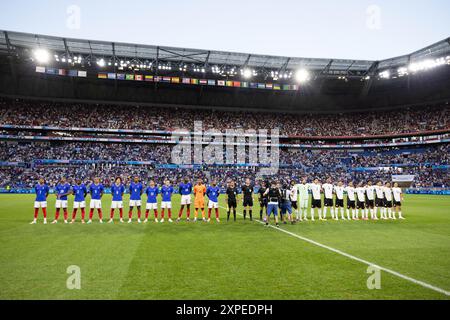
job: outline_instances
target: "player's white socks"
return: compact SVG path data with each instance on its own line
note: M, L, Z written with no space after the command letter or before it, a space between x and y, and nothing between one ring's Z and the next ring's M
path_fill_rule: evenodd
M332 206L330 209L331 214L331 218L334 219L335 218L334 209Z
M398 212L399 216L399 219L404 219L403 215L402 217L402 212L400 211Z
M347 209L347 219L350 220L350 211L351 210Z
M396 215L395 211L390 210L392 211L392 219L396 220Z
M388 218L391 219L392 219L392 212L391 208L386 209L388 210Z
M314 210L315 209L311 208L311 220L315 221L314 220Z
M328 207L324 207L323 213L323 217L319 212L319 219L323 219L322 218L326 219L327 211ZM320 213L320 208L319 211Z
M344 213L344 208L340 208L341 216L342 220L345 220ZM336 210L336 212L336 217L338 214Z

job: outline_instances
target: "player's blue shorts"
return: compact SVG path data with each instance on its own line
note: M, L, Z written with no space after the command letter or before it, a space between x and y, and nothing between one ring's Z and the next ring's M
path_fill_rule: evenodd
M281 215L285 215L286 213L286 212L290 214L292 214L292 209L291 202L289 201L284 201L281 206Z
M278 204L273 204L269 203L267 207L267 215L269 216L273 213L274 216L277 216L278 214Z

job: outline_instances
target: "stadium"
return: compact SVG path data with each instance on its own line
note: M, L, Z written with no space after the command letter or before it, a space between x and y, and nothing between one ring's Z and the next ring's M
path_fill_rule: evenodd
M450 222L449 218L450 196L450 37L403 56L382 60L300 58L68 38L0 30L0 229L1 238L0 299L126 299L211 300L260 299L277 300L358 299L448 299L450 295ZM74 266L82 271L81 289L67 286L68 269ZM73 211L76 185L88 187L82 198L87 211ZM173 198L163 199L163 191L156 191L155 215L149 201L151 191L168 185ZM97 185L103 185L99 206L90 206ZM300 184L306 186L305 206L297 203ZM263 201L265 196L280 220L266 217L269 205ZM142 190L135 205L132 190L139 183ZM182 193L184 184L190 183L196 194ZM234 218L230 206L230 197L236 196ZM186 196L193 199L191 209L183 201ZM49 224L42 224L44 207ZM379 189L385 201L377 204ZM280 193L275 206L272 191ZM373 275L382 277L370 285ZM220 196L211 199L217 187Z

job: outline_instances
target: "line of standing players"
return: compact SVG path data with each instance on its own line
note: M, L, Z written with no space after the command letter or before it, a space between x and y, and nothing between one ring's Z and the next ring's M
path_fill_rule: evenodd
M278 214L280 209L281 221L284 223L308 220L307 213L310 191L312 195L311 208L311 220L315 221L315 209L317 209L319 220L326 220L329 207L332 219L338 220L340 210L342 220L359 220L359 209L363 220L368 220L369 211L373 220L378 220L377 212L380 207L381 219L396 219L397 212L399 219L403 219L401 210L402 192L396 183L391 189L389 181L383 186L380 180L374 187L370 180L364 185L361 181L355 188L351 181L345 188L341 182L334 186L329 178L323 185L316 179L310 184L305 177L298 185L294 180L288 185L275 181L269 182L263 181L258 191L260 206L260 220L269 224L270 215L274 215L275 225L279 226ZM68 223L68 196L74 194L74 199L71 223L75 222L78 208L81 212L81 221L85 224L86 195L91 194L89 217L88 223L92 223L95 208L98 214L100 223L103 223L102 200L104 189L99 178L94 178L94 182L87 186L77 179L72 187L63 177L56 187L55 218L52 223L57 223L62 209L65 223ZM138 224L141 223L142 194L146 194L147 198L144 223L148 222L150 212L153 210L155 222L164 222L166 208L168 212L168 221L172 223L172 196L175 190L168 178L160 189L152 179L146 189L137 176L128 186L130 196L128 218L128 223L132 222L133 211L136 206ZM214 179L207 188L203 183L202 179L198 179L194 187L187 177L178 185L178 191L181 195L180 210L178 215L177 222L181 219L186 206L187 221L190 221L191 194L194 193L194 222L198 220L200 210L202 215L202 221L210 222L212 210L215 209L216 221L220 223L219 214L219 203L220 189ZM119 210L120 220L123 224L123 197L126 188L121 178L117 178L111 188L112 198L109 223L114 221L115 210ZM39 208L43 209L44 223L47 223L47 199L49 192L49 187L42 178L35 187L36 197L34 205L35 210L32 225L37 222ZM254 187L248 177L241 189L244 220L248 217L253 221ZM234 181L229 181L226 188L225 199L227 206L227 222L232 212L236 222L236 217L238 200L241 196ZM158 195L161 195L161 207L160 220L158 220ZM347 193L347 218L344 213L344 193ZM208 219L205 212L205 194L208 198ZM322 212L322 192L324 196L324 208Z
M401 208L403 197L402 191L396 182L392 188L390 182L383 183L379 180L375 186L370 180L365 183L361 181L355 186L351 181L346 187L341 180L334 186L330 177L325 183L321 185L318 178L314 179L313 183L307 183L306 176L298 185L294 180L287 186L273 180L270 184L264 181L259 191L260 197L261 221L264 207L266 211L264 220L268 226L270 216L274 215L275 223L279 227L278 212L279 208L282 223L308 221L309 196L311 192L310 220L315 222L315 210L317 210L319 221L327 221L327 213L330 208L331 218L335 220L361 220L369 220L369 212L371 220L378 220L378 210L382 220L389 220L404 219ZM347 209L344 208L344 194L347 194Z

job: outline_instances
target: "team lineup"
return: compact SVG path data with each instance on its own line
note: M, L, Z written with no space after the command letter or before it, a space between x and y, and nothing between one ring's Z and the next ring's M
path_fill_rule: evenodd
M272 215L276 225L316 220L315 211L319 221L327 220L328 209L333 220L369 220L369 213L371 220L404 219L401 208L403 197L402 191L396 182L392 188L390 182L383 183L379 180L374 186L372 181L360 182L355 186L351 181L346 187L341 180L334 185L329 177L323 185L317 178L308 184L306 176L300 183L292 180L289 185L276 181L261 181L256 194L255 187L248 177L239 190L234 180L228 182L224 193L228 222L232 213L235 222L238 202L242 203L244 221L248 217L252 221L255 196L259 202L259 219L268 226ZM215 214L215 219L219 224L219 200L222 190L213 179L208 186L199 178L194 186L188 176L175 188L167 178L161 187L157 186L154 180L150 180L146 187L136 175L127 187L119 176L110 187L112 198L110 209L109 223L113 223L116 210L119 210L119 221L124 224L123 199L126 190L130 194L128 218L128 223L133 223L133 212L136 211L138 223L147 223L152 212L155 223L165 223L166 208L168 221L172 224L172 198L175 193L181 194L180 209L175 221L180 222L186 210L186 221L191 221L191 209L192 193L194 197L194 222L198 221L201 211L201 221L210 222L213 209ZM88 224L92 223L94 212L97 211L99 222L103 224L102 198L105 192L105 188L97 176L88 186L77 178L72 186L63 177L54 189L56 196L54 225L58 222L62 208L64 223L75 223L78 211L81 210L81 223L85 223L86 207L86 198L90 194ZM42 211L44 224L47 224L47 199L51 189L42 177L35 187L34 218L31 224L36 224L40 208ZM70 195L74 196L72 216L69 222L68 199ZM146 194L145 212L142 218L142 197ZM160 211L158 211L158 196L160 196ZM344 205L344 197L346 193L346 209ZM206 215L206 196L208 198ZM310 214L308 219L308 207Z

